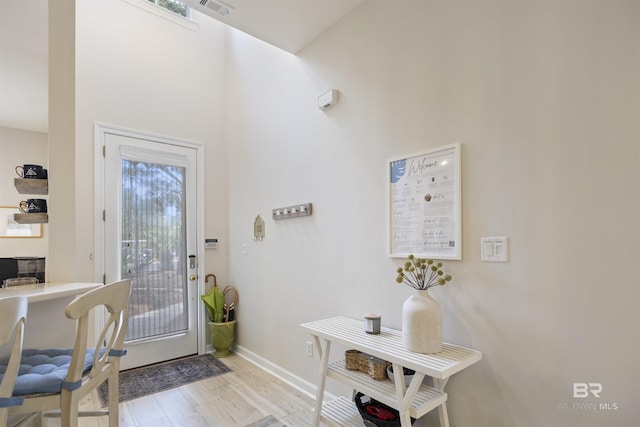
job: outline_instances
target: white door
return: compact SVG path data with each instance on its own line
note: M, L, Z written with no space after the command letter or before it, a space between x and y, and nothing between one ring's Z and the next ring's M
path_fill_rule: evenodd
M197 152L195 148L139 135L125 135L106 132L104 136L104 228L105 240L104 267L106 284L121 279L132 279L129 324L125 347L128 353L121 363L122 370L198 353L198 330L197 211Z

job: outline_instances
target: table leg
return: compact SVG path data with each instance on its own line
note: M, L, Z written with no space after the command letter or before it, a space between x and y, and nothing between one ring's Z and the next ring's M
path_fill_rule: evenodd
M438 409L438 413L440 422L440 427L448 427L450 426L448 418L448 414L446 406L446 402L444 402L436 409Z
M394 380L396 387L396 395L399 405L398 409L400 414L401 426L404 427L411 427L410 407L420 387L425 376L423 373L416 372L408 388L406 388L404 382L403 367L398 364L393 364Z
M448 413L447 411L446 402L444 402L437 408L440 422L440 427L449 427ZM444 392L444 388L447 382L448 382L448 378L444 379L439 379L433 378L434 387L439 390Z
M331 342L323 339L324 345L323 347L320 340L316 335L313 336L316 348L316 352L320 360L320 366L318 380L313 422L313 427L320 427L321 412L323 404L324 392L326 381Z

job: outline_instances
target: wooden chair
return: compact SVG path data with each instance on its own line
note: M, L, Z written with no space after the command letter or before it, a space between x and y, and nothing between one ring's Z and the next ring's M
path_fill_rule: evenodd
M28 305L28 301L26 297L11 297L9 298L0 299L0 346L6 346L7 352L10 348L10 353L7 359L2 361L0 365L0 426L5 426L7 422L7 418L10 407L22 404L22 398L12 398L15 383L19 368L23 342L24 326L26 319Z
M22 355L21 370L16 380L13 397L23 396L24 400L21 406L10 408L9 415L20 414L27 415L16 426L21 426L35 418L35 425L42 425L42 416L61 416L61 427L74 427L78 425L78 416L109 415L109 427L118 427L119 381L120 357L125 354L123 348L128 322L128 311L131 288L131 280L125 280L106 285L79 296L66 306L65 313L68 318L77 320L75 344L73 349L24 350ZM81 398L90 393L107 380L109 404L106 410L79 412L78 404ZM88 347L88 334L92 324L89 318L89 313L98 306L104 306L109 315L94 347ZM52 372L41 375L45 367ZM54 413L48 411L60 410Z

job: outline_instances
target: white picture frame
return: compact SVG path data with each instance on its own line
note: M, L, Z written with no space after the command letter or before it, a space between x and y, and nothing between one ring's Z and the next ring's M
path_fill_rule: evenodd
M15 221L13 215L22 213L17 207L5 206L0 206L0 238L42 238L42 224L37 223L33 224L20 224Z
M461 175L461 143L455 143L415 154L388 160L387 167L389 230L388 243L388 252L390 257L406 257L410 254L420 258L447 260L462 260Z

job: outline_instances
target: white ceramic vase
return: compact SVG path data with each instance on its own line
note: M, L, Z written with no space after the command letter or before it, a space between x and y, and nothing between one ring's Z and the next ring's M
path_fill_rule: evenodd
M408 350L414 352L427 354L440 352L442 348L441 313L441 309L439 303L430 296L427 290L419 290L405 301L403 305L402 320L402 335L404 347Z

